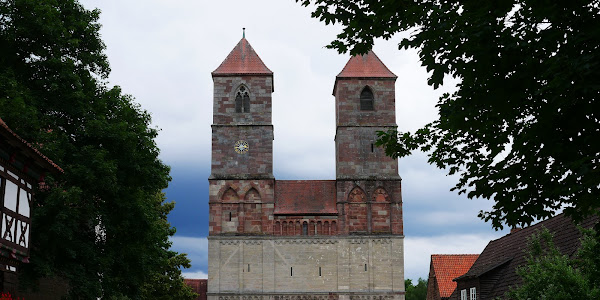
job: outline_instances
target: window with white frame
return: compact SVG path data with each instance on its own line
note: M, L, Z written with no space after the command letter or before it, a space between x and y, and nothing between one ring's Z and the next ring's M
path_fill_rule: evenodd
M464 289L462 290L461 291L461 300L468 300L467 297L467 291L468 290Z
M473 288L470 288L470 300L477 300L476 288L475 287L471 287Z
M31 201L31 185L16 174L2 167L0 179L0 240L4 240L16 244L25 248L29 248L30 203Z

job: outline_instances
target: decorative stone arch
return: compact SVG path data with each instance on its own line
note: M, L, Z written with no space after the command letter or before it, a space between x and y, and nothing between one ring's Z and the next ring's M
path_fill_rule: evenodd
M337 235L337 222L332 220L331 225L330 235Z
M301 226L302 226L300 221L298 219L295 223L294 231L294 235L301 235L301 230L302 230Z
M368 232L369 226L369 207L368 207L366 194L360 187L356 186L350 193L348 197L348 208L347 221L349 233L354 234L364 234Z
M373 193L371 198L372 202L391 202L390 199L389 195L385 189L386 188L381 187L377 187Z
M229 187L225 189L221 195L220 200L223 202L239 202L239 198L238 193L231 187Z
M360 98L360 110L363 111L373 111L374 109L374 94L373 90L370 86L366 85L361 91Z
M309 234L309 228L308 223L307 221L303 221L301 225L301 235L306 236L310 235Z
M234 93L233 96L235 108L235 112L238 113L246 113L250 112L250 99L251 97L250 90L246 84L242 83L236 88Z
M246 192L244 197L243 210L243 232L250 233L262 233L262 206L260 194L256 188L252 187Z
M274 225L273 234L276 235L282 235L282 226L280 221L276 221Z
M348 196L348 202L362 202L362 203L366 202L366 194L359 186L355 186L351 191Z
M386 190L382 187L377 187L373 193L372 197L372 201L370 209L370 224L371 232L376 234L378 233L382 234L386 234L391 233L391 204L390 197Z
M259 191L254 185L250 185L246 190L244 194L244 202L261 202L262 197Z
M220 198L221 202L221 233L233 233L238 232L239 222L240 222L239 205L239 197L236 191L231 187L226 187L223 191Z
M222 186L217 194L217 199L219 199L219 201L223 201L225 198L225 194L231 191L233 191L238 199L239 202L239 195L240 195L238 186L232 185L225 185L223 186Z

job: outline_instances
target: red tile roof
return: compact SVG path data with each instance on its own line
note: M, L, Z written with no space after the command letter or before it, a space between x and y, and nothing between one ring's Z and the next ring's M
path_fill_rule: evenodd
M440 297L445 298L450 297L453 292L456 288L457 284L453 279L462 275L468 271L479 256L478 254L433 254L431 257L431 263L438 285Z
M484 288L487 290L485 299L494 299L497 297L502 297L509 290L511 286L517 286L521 284L521 279L516 272L516 268L525 264L527 259L528 239L534 234L546 228L553 234L553 240L554 244L562 254L572 257L576 252L580 244L581 233L578 226L585 228L592 228L599 222L600 218L596 215L588 218L583 221L577 226L567 217L563 214L559 215L506 235L496 240L490 241L481 254L479 258L465 274L457 278L456 281L471 280L478 278L483 291L483 284L490 285ZM492 277L496 278L492 281L487 280ZM496 274L491 276L492 272ZM491 277L487 277L489 273ZM485 278L487 282L483 282Z
M263 62L246 39L242 38L240 41L216 70L211 73L214 76L250 75L273 75L273 73Z
M57 171L61 173L65 173L62 169L51 160L45 156L38 150L29 143L23 139L9 128L7 124L0 118L0 133L6 137L11 139L18 143L21 148L27 152L30 152L27 154L46 166L43 166L50 170Z
M366 54L360 56L356 55L351 58L341 72L337 76L337 78L397 78L397 76L390 71L382 62L373 51L370 51Z
M184 279L184 283L192 288L193 291L199 295L195 300L206 300L207 298L207 279Z
M289 180L283 181L279 180L275 182L275 214L337 214L336 203L336 188L334 180Z

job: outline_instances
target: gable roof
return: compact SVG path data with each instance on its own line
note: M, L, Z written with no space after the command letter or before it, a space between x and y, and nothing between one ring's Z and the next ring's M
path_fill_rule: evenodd
M273 72L266 66L254 50L246 38L242 38L216 70L212 72L212 76L225 76L248 75L265 75L272 76Z
M501 297L508 291L510 286L517 286L521 284L521 279L516 273L516 268L526 263L528 240L532 234L536 233L546 228L554 235L554 243L560 252L571 257L575 254L580 244L581 233L571 219L561 214L554 217L536 224L511 233L489 243L476 261L466 274L454 279L456 281L466 280L481 277L485 277L487 273L494 271L496 277L498 277L486 293L486 298L492 299L496 297ZM598 221L598 217L594 216L584 221L579 225L585 228L592 228ZM481 287L482 291L485 287Z
M397 76L390 71L377 56L373 51L369 51L366 55L356 55L351 57L341 72L337 75L336 79L343 78L397 78Z
M274 214L302 214L306 215L315 214L337 214L336 203L336 188L334 180L279 180L275 182L275 207Z
M22 138L9 128L7 124L0 118L0 136L10 141L10 143L14 145L22 150L24 154L33 159L44 168L49 171L53 172L64 173L63 169L62 169L51 160L45 156L38 150L29 143Z
M431 267L434 273L434 275L437 281L440 297L444 298L448 298L456 288L457 284L452 280L455 278L464 274L468 271L479 256L479 254L433 254L431 257Z

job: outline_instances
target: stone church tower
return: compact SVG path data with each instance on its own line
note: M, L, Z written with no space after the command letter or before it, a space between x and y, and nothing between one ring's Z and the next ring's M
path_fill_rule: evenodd
M404 262L401 184L397 160L385 156L383 150L374 146L377 131L395 128L395 76L373 52L351 58L336 79L334 85L336 112L336 180L276 180L273 176L273 135L272 113L273 73L262 61L246 39L242 39L213 73L214 93L212 137L212 167L209 182L209 203L210 211L209 238L208 299L404 299Z

